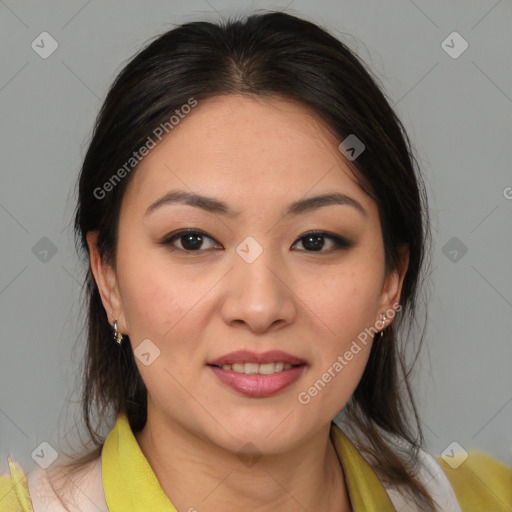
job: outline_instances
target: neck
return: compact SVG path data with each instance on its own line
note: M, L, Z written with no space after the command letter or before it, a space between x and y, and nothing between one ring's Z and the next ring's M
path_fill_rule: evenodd
M300 510L332 511L349 512L351 507L342 467L330 438L330 424L325 426L293 451L274 455L264 455L255 461L242 463L236 453L229 452L167 419L156 418L148 411L148 420L143 430L135 435L137 442L153 470L164 492L178 510L191 511L195 510L220 512L237 509L262 512L290 512Z

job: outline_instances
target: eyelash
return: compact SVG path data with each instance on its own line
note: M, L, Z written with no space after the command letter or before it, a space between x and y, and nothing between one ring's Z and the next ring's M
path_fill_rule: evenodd
M330 233L325 231L313 230L314 231L309 231L302 235L295 241L293 245L309 236L319 236L325 239L329 239L333 241L335 245L333 249L316 251L310 250L305 250L301 252L314 253L330 253L344 249L348 249L352 247L352 244L342 237ZM193 229L184 229L175 233L161 241L160 244L167 247L172 251L179 251L190 254L205 252L205 250L197 249L199 250L188 250L175 247L173 248L169 247L178 239L186 235L195 234L200 235L204 238L208 238L216 243L215 239L214 239L201 230Z

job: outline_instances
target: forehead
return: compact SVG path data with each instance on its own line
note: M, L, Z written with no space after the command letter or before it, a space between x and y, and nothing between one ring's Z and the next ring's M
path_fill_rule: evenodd
M140 163L126 192L131 200L147 205L168 189L175 188L216 196L241 209L249 201L267 203L275 200L281 203L284 197L297 198L332 189L351 194L368 203L369 199L359 186L356 179L338 148L339 140L314 110L296 101L277 97L260 97L241 95L224 95L200 101Z

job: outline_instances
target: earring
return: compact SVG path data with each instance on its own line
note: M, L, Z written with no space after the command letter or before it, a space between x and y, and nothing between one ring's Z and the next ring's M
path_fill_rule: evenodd
M122 334L119 330L118 327L117 320L114 320L113 326L114 330L114 341L120 345L121 345L123 339L123 335Z
M386 322L386 316L384 312L381 316L382 318L383 329L381 330L380 335L381 339L383 337L383 333Z

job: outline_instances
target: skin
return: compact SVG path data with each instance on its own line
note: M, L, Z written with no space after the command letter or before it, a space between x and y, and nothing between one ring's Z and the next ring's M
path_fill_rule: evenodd
M116 318L121 332L129 335L133 350L148 337L161 353L148 367L136 358L137 365L148 390L148 418L145 428L135 436L162 487L178 510L225 511L229 510L288 511L352 510L342 468L329 437L330 422L351 397L365 369L372 340L305 406L296 399L326 372L365 328L382 328L381 315L397 305L408 261L407 251L403 250L400 268L386 275L381 227L376 203L360 187L337 146L340 142L314 112L300 103L285 99L228 95L202 101L141 163L127 188L121 208L115 270L102 261L96 248L94 231L88 235L92 269L111 325ZM205 363L239 348L260 352L278 348L307 360L307 369L298 381L272 397L251 399L222 384ZM168 191L177 189L216 197L242 213L232 218L179 203L163 206L145 216L146 208ZM332 191L348 194L365 208L366 216L350 205L330 205L296 216L284 216L285 208L293 201ZM185 252L183 237L167 247L159 243L170 233L183 228L195 228L207 233L200 250ZM324 230L348 239L354 246L335 250L334 242L325 237L322 251L315 251L300 237L310 230ZM234 251L247 236L255 238L264 251L254 262L248 263ZM236 456L245 443L253 443L262 457L249 467Z

